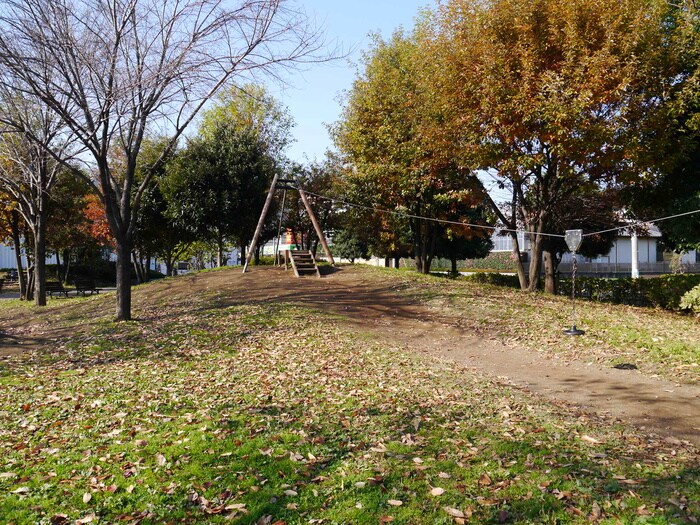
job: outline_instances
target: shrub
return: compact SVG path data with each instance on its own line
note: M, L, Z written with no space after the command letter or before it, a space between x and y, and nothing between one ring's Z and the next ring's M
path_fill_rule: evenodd
M519 280L517 275L512 275L489 272L483 273L476 273L466 277L466 279L477 283L511 287L520 288Z
M515 271L516 265L510 252L493 252L481 259L470 259L460 262L460 267L467 270L479 269L483 270L502 271Z
M576 296L596 301L639 306L649 306L672 310L678 310L684 294L700 283L700 274L678 274L645 279L579 277L576 281ZM561 279L559 285L559 294L566 295L571 294L571 279Z
M697 285L682 296L679 307L684 310L690 310L696 314L700 314L700 285Z

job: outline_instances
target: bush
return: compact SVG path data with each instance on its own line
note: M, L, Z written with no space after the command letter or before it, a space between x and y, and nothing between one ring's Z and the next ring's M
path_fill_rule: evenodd
M690 310L696 314L700 314L700 285L697 285L682 296L679 307L684 310Z
M643 279L621 278L616 279L608 278L581 277L576 279L576 296L596 301L631 305L656 307L671 310L678 310L681 306L681 298L689 291L700 284L700 274L682 274L680 275L669 275L653 278ZM571 292L571 279L561 279L559 285L559 294L568 296Z
M516 288L520 288L519 280L517 275L512 275L489 272L484 273L477 273L470 275L465 278L470 281L482 284L487 284L499 286L504 286Z
M516 270L516 265L511 252L493 252L481 259L470 259L460 262L460 268L468 270L475 270L507 271L511 272Z

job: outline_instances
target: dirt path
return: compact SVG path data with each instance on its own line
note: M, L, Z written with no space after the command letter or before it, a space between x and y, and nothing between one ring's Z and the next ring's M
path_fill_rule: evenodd
M396 281L344 268L322 278L295 279L289 272L266 267L251 269L248 273L230 272L211 272L163 282L160 286L143 289L148 298L141 299L140 292L134 293L135 300L161 300L204 291L217 292L223 305L278 301L303 305L332 313L359 332L393 345L427 354L457 367L471 368L556 403L564 403L578 409L610 417L674 439L687 440L700 447L700 387L676 384L659 378L643 376L638 370L620 370L578 360L560 358L520 347L506 346L497 339L461 326L459 317L412 301L401 294ZM2 319L3 335L0 339L0 357L51 344L65 335L52 326L52 314L47 312L15 319ZM104 311L90 311L90 308L112 308L112 303L88 302L76 303L73 308L67 300L66 305L84 320L104 315Z
M294 279L274 269L255 269L241 277L242 289L235 302L261 302L280 300L302 304L330 311L343 317L345 321L387 343L425 353L455 365L476 369L497 379L554 401L573 405L582 410L610 417L674 439L686 440L700 446L700 387L677 384L660 378L643 376L638 370L620 370L578 360L563 360L520 347L506 346L495 340L475 334L459 325L459 320L407 300L396 292L395 284L388 280L378 287L376 280L367 280L351 270L343 270L319 279Z

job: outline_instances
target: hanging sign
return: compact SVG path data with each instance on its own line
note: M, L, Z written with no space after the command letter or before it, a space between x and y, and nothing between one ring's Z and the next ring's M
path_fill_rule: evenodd
M573 252L577 252L581 244L582 240L583 232L580 228L576 230L566 230L565 235L565 240L570 251Z

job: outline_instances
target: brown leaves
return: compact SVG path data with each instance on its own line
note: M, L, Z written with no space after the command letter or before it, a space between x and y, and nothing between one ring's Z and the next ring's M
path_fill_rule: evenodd
M224 514L235 516L237 514L248 514L245 503L229 503L228 501L233 495L232 491L227 490L218 495L215 501L210 501L192 489L188 494L187 499L190 503L199 507L204 513L209 515ZM271 523L271 515L270 519L267 523Z

